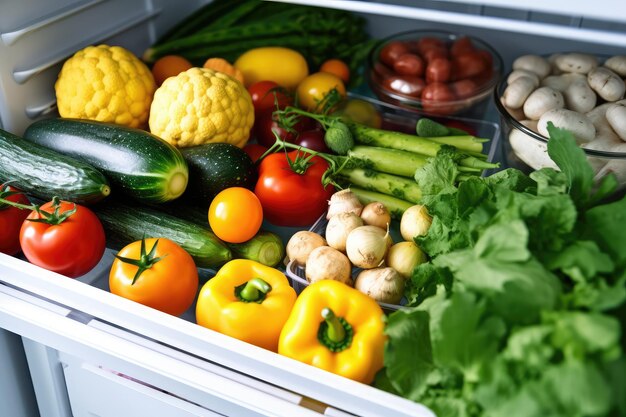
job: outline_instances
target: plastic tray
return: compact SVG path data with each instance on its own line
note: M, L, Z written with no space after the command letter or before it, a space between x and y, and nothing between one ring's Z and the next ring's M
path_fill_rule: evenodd
M309 283L305 277L305 268L298 265L293 261L290 261L286 267L286 276L290 279L292 287L293 287L299 295ZM309 230L322 236L324 236L326 227L328 222L325 212L313 225ZM405 302L404 298L399 305L379 302L379 304L384 310L393 311L400 309ZM399 242L402 238L398 238L399 234L395 229L390 232L394 242ZM360 268L353 268L352 273L353 278L356 277L361 270Z
M413 111L366 96L350 93L348 97L364 100L373 104L382 116L382 128L415 134L415 126L418 120L423 116ZM500 128L496 123L459 117L447 117L436 119L440 122L457 121L472 129L476 136L490 139L490 141L484 144L484 151L488 156L488 162L501 161ZM291 284L298 294L309 284L305 277L305 269L291 260L286 266L286 275L290 279ZM327 223L325 212L311 227L310 231L324 236ZM390 233L395 243L402 241L399 232L399 226L397 221L393 221ZM403 308L404 298L399 305L395 304L379 303L384 310L393 311ZM498 170L496 169L483 171L483 176L489 175ZM356 277L360 269L354 268L351 276Z

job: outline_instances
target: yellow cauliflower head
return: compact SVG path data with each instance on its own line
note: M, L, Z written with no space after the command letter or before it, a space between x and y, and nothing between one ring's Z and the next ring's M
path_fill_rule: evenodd
M150 112L149 125L151 132L177 147L188 147L213 142L221 142L230 143L241 148L245 145L249 137L250 130L254 122L254 110L251 98L244 86L237 80L223 73L203 68L193 68L165 80L155 93Z
M58 109L61 117L88 119L119 124L137 128L145 126L148 119L150 105L156 86L154 79L149 69L131 52L119 46L100 45L87 47L77 52L65 62L55 85Z

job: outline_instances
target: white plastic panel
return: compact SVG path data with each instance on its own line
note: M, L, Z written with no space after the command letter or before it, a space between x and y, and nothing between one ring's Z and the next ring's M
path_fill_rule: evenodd
M139 382L114 372L82 361L69 355L61 354L60 358L64 364L63 368L72 411L74 417L116 417L129 415L159 417L217 417L221 415L183 400L150 386Z
M39 364L48 362L52 377L43 377L52 383L51 390L63 390L66 384L58 382L58 373L53 371L60 367L67 355L79 358L79 366L83 369L71 374L72 384L91 383L105 376L94 369L113 370L150 386L168 394L167 398L151 390L140 389L134 385L135 390L143 401L150 396L184 412L196 409L188 404L221 414L232 416L294 416L313 417L321 414L249 387L232 380L180 361L160 351L155 351L66 317L52 313L50 309L28 302L27 298L21 299L11 296L5 285L0 285L0 327L16 332L42 345L46 358L37 360ZM65 406L63 393L49 391L45 409L55 411L48 416L67 417L69 408ZM126 378L105 378L110 382L109 391L103 394L111 395ZM86 407L90 413L103 405L94 399L87 399ZM91 395L101 395L96 389ZM134 415L125 411L121 415ZM181 401L175 401L171 397L177 397ZM55 357L55 351L61 352Z
M435 24L448 24L510 32L573 40L583 42L597 43L621 47L626 46L626 34L622 31L608 31L601 27L596 29L588 28L573 27L538 21L521 20L485 15L478 13L462 13L448 10L444 7L438 8L428 8L416 7L410 5L354 0L323 0L319 1L303 0L271 0L297 4L304 4L328 7L381 16L388 16L425 21ZM620 20L624 19L626 12L624 4L620 4L618 9L612 8L602 16L611 16L615 13L620 13ZM551 2L555 4L561 5L565 15L571 17L569 6L571 2ZM471 1L469 5L475 5L481 1ZM606 3L611 3L611 0L607 0ZM526 10L532 10L531 6ZM464 2L454 2L463 4Z
M422 405L324 371L218 333L114 295L105 291L42 269L17 259L0 254L0 280L28 291L33 291L85 315L128 331L193 356L207 360L275 386L284 388L342 411L361 416L431 417L432 413ZM102 350L100 354L116 358L112 362L123 361L120 365L106 365L108 369L114 369L137 378L136 370L126 371L119 366L127 366L125 361L130 354L144 366L167 360L175 360L176 366L169 367L167 373L185 381L193 382L202 381L197 373L204 371L191 363L185 363L156 351L136 351L138 345L99 331L97 340L86 335L98 329L82 325L81 330L67 331L60 336L67 337L66 343L73 343L72 335L84 335L93 348ZM56 330L43 323L36 323L48 333L49 343L57 343ZM103 277L107 276L109 263L107 261L95 268L94 274ZM161 387L176 382L164 378L154 385ZM232 391L227 382L222 382L223 396ZM118 342L101 343L100 339L112 337ZM0 300L0 327L7 327L2 321L2 300ZM261 391L243 386L246 390L262 396ZM275 400L294 407L290 403L272 396ZM197 403L202 403L201 396L190 400ZM121 342L130 343L133 348L123 347ZM94 283L90 276L79 279ZM188 399L190 394L180 395ZM72 321L71 326L81 323ZM89 361L88 357L80 356Z
M54 85L63 61L87 45L104 43L123 46L140 56L158 35L204 2L200 0L180 2L158 0L2 0L0 10L0 127L20 136L32 120L56 112Z
M572 16L582 16L611 21L619 21L626 22L626 10L623 0L605 0L583 1L566 1L526 0L518 2L507 0L438 0L449 3L460 3L473 4L481 6L495 6L526 11L540 12L544 12L556 14L566 14Z

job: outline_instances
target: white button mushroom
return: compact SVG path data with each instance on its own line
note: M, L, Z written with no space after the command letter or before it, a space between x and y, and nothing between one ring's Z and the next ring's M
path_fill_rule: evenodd
M543 114L539 120L538 125L539 133L546 137L549 137L547 126L548 122L551 122L557 127L569 130L575 137L579 144L588 142L594 139L596 132L596 130L592 122L583 114L573 111L565 109L553 109Z

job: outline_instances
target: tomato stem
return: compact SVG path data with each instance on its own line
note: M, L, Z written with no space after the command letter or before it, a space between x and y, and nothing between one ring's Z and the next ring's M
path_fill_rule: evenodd
M7 208L11 206L19 209L26 210L34 210L35 206L31 205L26 205L15 202L8 200L8 197L15 195L23 195L25 194L19 191L14 191L9 188L10 182L6 182L0 186L0 210Z
M4 198L12 195L24 193L7 190L8 190L8 186L4 186L0 191L0 209L3 209L9 206L24 210L31 210L37 212L41 218L26 219L27 221L43 223L54 225L58 225L62 223L75 213L77 210L75 203L72 209L61 213L60 210L61 206L59 198L55 196L52 200L52 206L53 212L42 211L41 206L35 205L26 205L11 201Z
M51 225L59 225L65 221L74 214L77 210L76 204L73 204L73 208L62 213L60 212L61 206L61 201L56 195L52 200L52 206L53 212L42 211L40 206L32 206L34 211L35 211L42 217L31 219L26 219L27 221L50 224Z
M135 259L123 257L116 254L115 257L122 262L139 267L135 274L131 283L132 286L143 272L151 268L155 264L168 255L164 255L159 257L155 257L156 250L159 240L157 239L154 244L149 253L146 253L145 236L143 236L141 242L140 255L139 259Z

